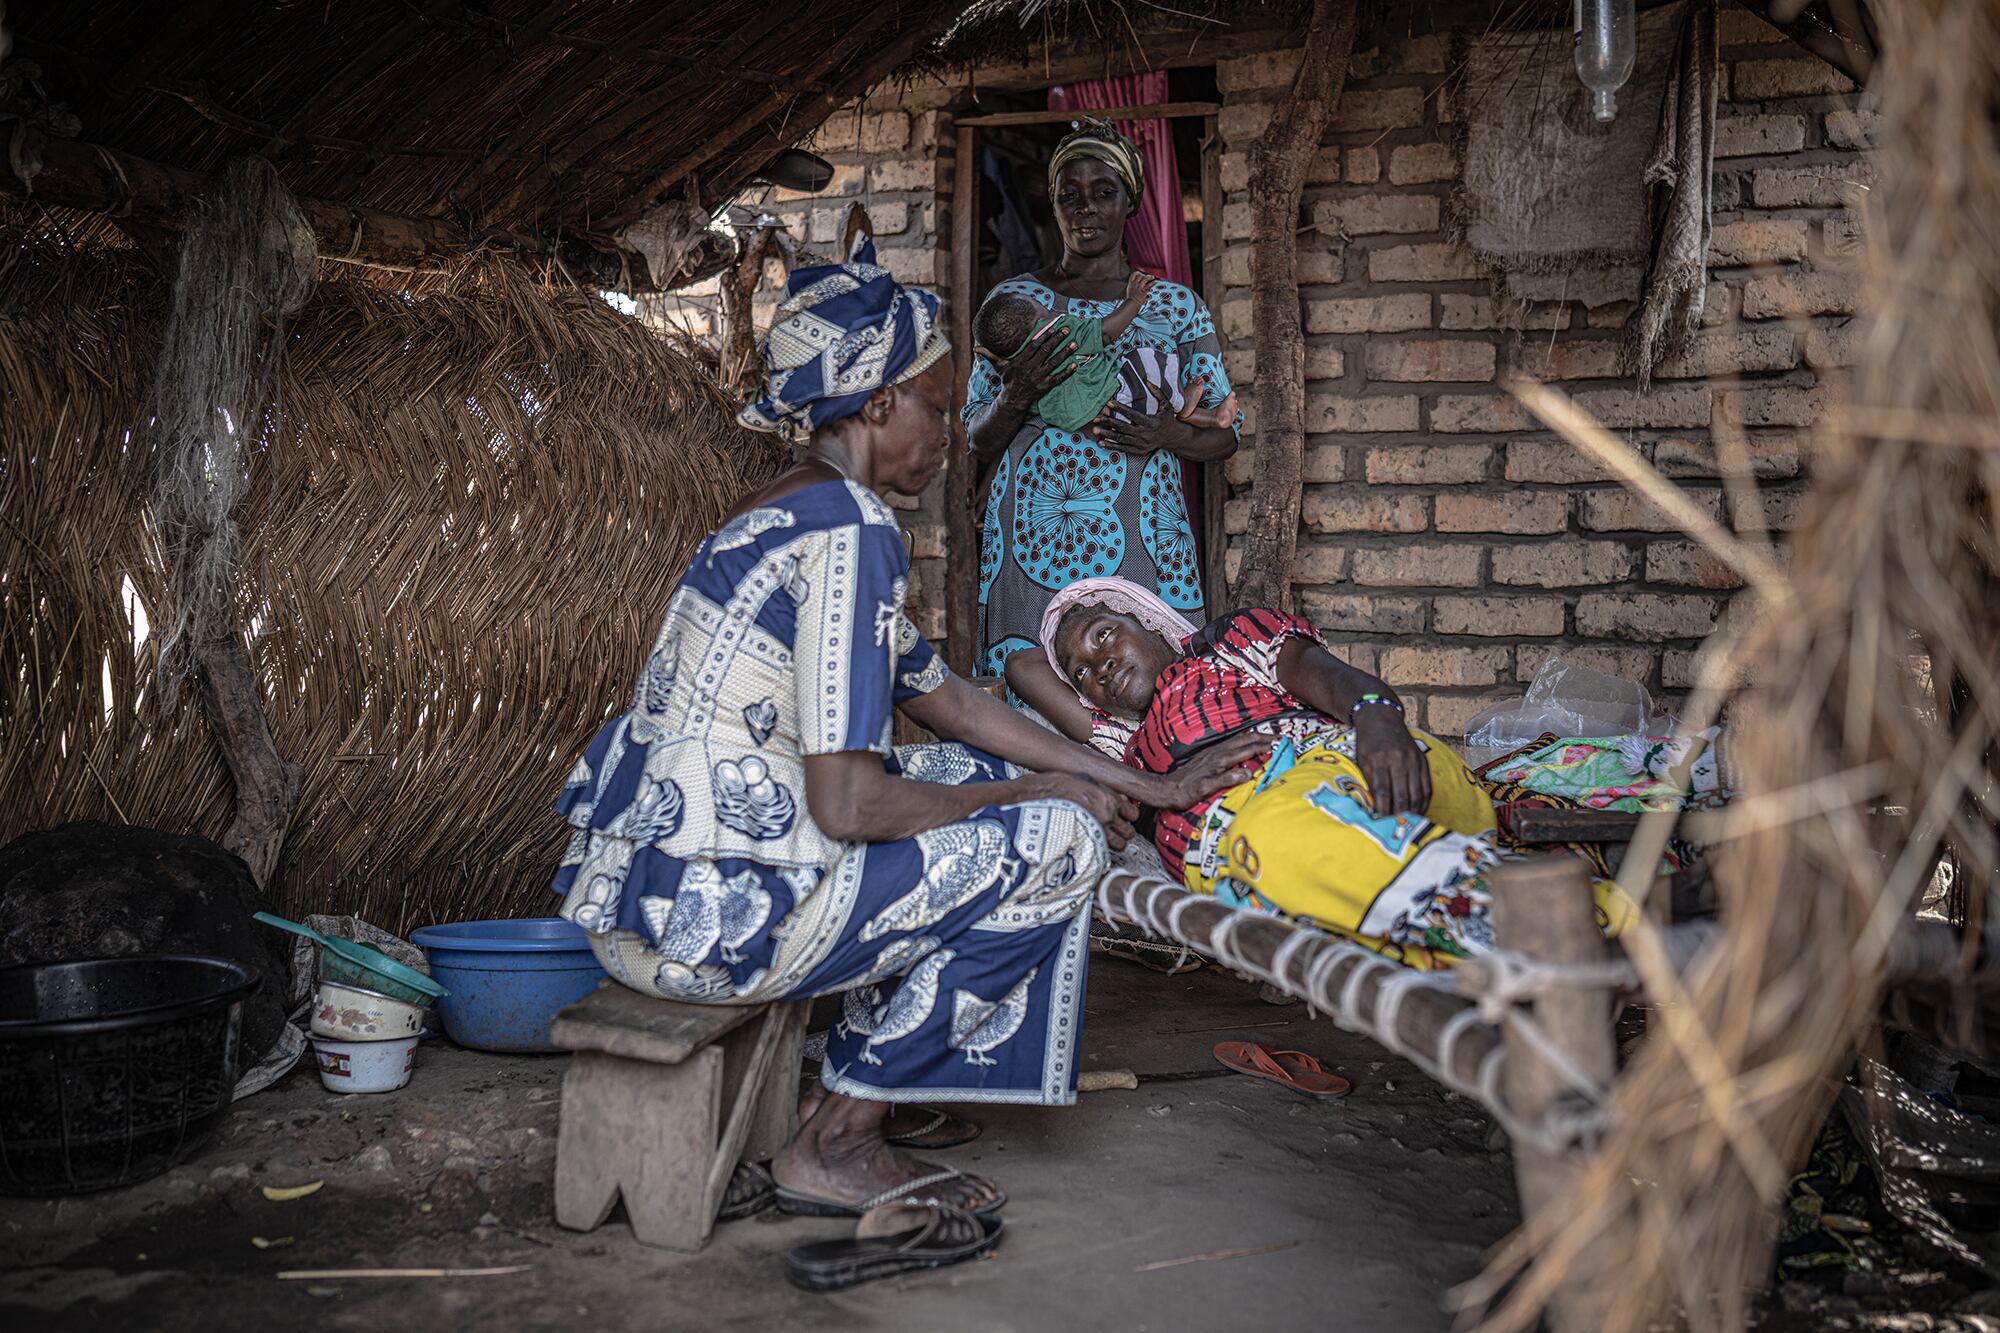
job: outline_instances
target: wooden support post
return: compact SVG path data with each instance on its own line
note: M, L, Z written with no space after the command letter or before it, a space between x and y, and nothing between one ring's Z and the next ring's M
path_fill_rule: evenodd
M1296 266L1298 221L1305 176L1340 97L1352 56L1358 21L1358 0L1314 0L1301 67L1290 91L1251 150L1253 326L1259 355L1254 397L1259 415L1248 528L1233 604L1290 610L1291 579L1301 507L1305 392L1304 342Z
M1203 464L1200 550L1203 558L1203 583L1206 617L1213 620L1230 609L1227 580L1225 508L1229 490L1225 462ZM1221 270L1225 248L1223 237L1224 192L1220 181L1221 140L1218 115L1210 114L1204 119L1201 145L1202 243L1202 295L1207 302L1219 302L1224 285Z
M972 290L978 269L980 175L976 128L962 125L957 128L951 203L950 319L954 380L950 425L952 449L943 483L946 524L946 659L953 670L967 677L983 668L977 660L977 586L981 536L976 507L976 481L980 470L962 420L972 362L972 327L976 293Z
M301 766L281 756L261 704L261 687L246 661L242 643L234 636L209 639L195 650L204 712L232 777L235 790L235 813L221 843L243 859L260 889L271 886L286 834L296 810L302 775Z
M1548 964L1567 965L1596 962L1606 957L1607 946L1597 924L1589 879L1583 861L1572 857L1552 856L1505 863L1492 873L1494 924L1498 946ZM1535 998L1529 1010L1543 1033L1581 1073L1606 1088L1616 1072L1611 996L1603 990L1563 988ZM1504 1031L1505 1060L1502 1082L1506 1103L1525 1124L1542 1120L1549 1110L1579 1095L1536 1045L1511 1026ZM1586 1167L1574 1157L1547 1155L1526 1142L1512 1144L1523 1222L1568 1206ZM1580 1305L1573 1293L1557 1293L1548 1310L1551 1333L1593 1333L1606 1325L1599 1313Z

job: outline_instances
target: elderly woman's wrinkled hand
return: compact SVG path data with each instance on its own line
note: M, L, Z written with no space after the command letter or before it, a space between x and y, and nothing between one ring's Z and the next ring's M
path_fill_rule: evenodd
M1107 448L1129 455L1141 456L1162 450L1178 454L1193 448L1197 442L1198 428L1167 410L1153 415L1141 412L1113 400L1088 427L1092 437Z
M1134 826L1138 813L1136 804L1089 779L1074 774L1057 772L1026 773L1021 779L1026 799L1064 799L1080 805L1104 828L1109 844L1114 851L1122 850L1134 834Z
M974 349L993 363L1000 382L1000 397L1005 402L1030 410L1049 390L1071 377L1080 361L1073 356L1077 344L1066 330L1052 325L1034 336L1022 350L1010 360L1003 360L983 346Z
M1157 809L1187 810L1214 793L1237 785L1254 776L1271 749L1272 741L1269 736L1253 732L1244 732L1215 743L1175 766L1169 773L1160 777L1157 795L1151 802Z

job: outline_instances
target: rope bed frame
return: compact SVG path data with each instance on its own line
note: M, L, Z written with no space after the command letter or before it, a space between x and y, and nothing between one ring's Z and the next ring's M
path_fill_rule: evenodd
M1575 858L1551 856L1509 861L1495 871L1496 928L1504 947L1445 971L1418 972L1312 926L1219 903L1154 874L1114 867L1100 880L1096 900L1100 916L1207 955L1234 972L1269 984L1343 1027L1403 1056L1446 1087L1480 1102L1517 1145L1542 1158L1586 1155L1608 1128L1610 1040L1617 996L1641 991L1638 968L1605 949L1596 931L1586 870ZM1968 959L1956 932L1945 926L1913 921L1888 954L1890 983L1996 987L2000 974ZM1715 921L1699 920L1664 928L1660 938L1677 974L1695 969L1721 929ZM1578 1051L1551 1031L1559 1025L1543 1013L1551 1005L1587 1019L1604 1037L1595 1052ZM1588 927L1591 948L1562 959L1545 946L1564 917ZM1522 1074L1539 1090L1525 1097L1516 1086ZM1981 953L2000 952L1999 938Z

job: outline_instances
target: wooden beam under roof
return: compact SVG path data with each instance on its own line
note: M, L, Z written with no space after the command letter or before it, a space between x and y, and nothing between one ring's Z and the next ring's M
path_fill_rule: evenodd
M323 260L398 271L426 272L477 250L508 251L540 260L557 259L575 275L600 285L644 292L656 289L643 257L568 237L560 241L494 229L472 234L446 220L409 216L312 197L298 197L295 202L314 233ZM141 229L179 230L188 203L210 183L204 175L94 144L56 138L42 146L42 167L29 190L11 171L0 165L0 192L27 196L47 205L98 213ZM682 280L681 286L714 274L731 259L728 245L719 241L715 252L703 256L697 271Z

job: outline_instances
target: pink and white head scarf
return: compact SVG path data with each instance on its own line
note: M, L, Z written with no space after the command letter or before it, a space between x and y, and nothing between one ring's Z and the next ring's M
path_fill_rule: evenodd
M1083 579L1066 587L1052 598L1041 620L1040 636L1047 658L1058 677L1074 688L1057 657L1054 641L1056 631L1066 611L1077 605L1099 606L1132 617L1146 628L1165 637L1176 648L1188 637L1198 632L1198 627L1148 588L1115 576ZM1077 698L1089 706L1080 691Z

